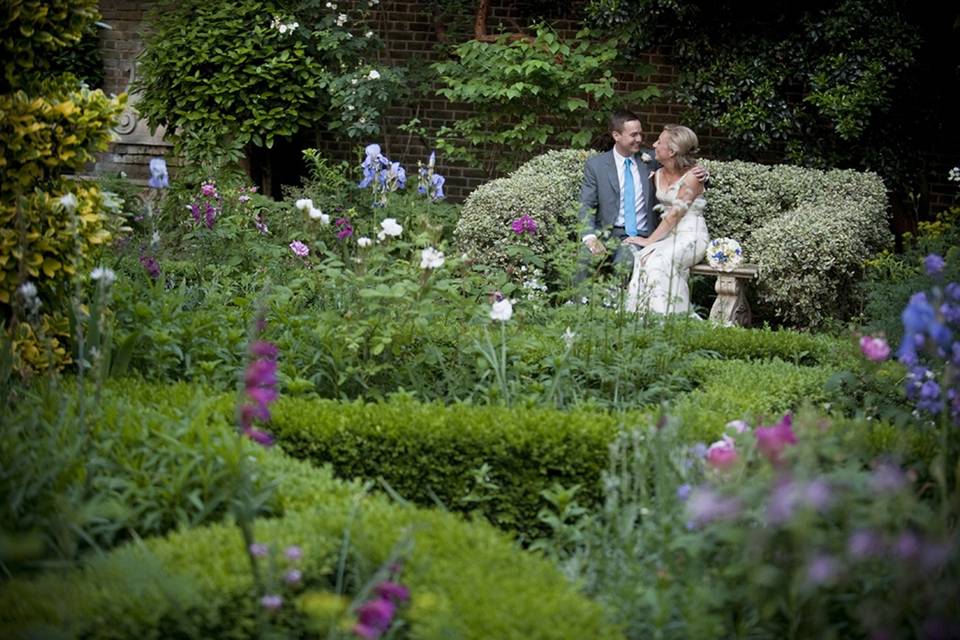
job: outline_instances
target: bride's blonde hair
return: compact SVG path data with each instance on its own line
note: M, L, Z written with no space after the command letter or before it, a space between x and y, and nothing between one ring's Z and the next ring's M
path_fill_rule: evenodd
M699 151L698 146L698 139L696 135L690 128L680 125L665 125L664 130L668 135L668 148L674 152L678 170L685 171L696 165L696 155Z

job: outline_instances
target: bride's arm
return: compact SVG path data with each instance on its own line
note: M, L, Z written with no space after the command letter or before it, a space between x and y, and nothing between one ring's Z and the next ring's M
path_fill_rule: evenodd
M660 223L650 236L646 238L637 237L627 238L624 242L641 246L647 246L665 237L677 224L697 197L703 193L703 185L694 174L690 173L684 177L683 182L678 190L678 195L673 205L661 218Z

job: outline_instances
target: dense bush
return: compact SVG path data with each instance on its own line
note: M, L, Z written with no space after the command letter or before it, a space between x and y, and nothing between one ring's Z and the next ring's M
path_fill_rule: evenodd
M760 265L759 300L773 308L777 316L796 326L816 326L831 318L848 318L858 306L857 290L848 284L862 275L865 262L877 252L891 245L892 237L887 222L886 191L878 176L850 171L820 171L787 166L771 167L749 163L704 161L704 165L711 171L711 184L706 196L708 203L706 217L712 237L734 237L742 243L747 259Z
M238 0L230 3L164 2L152 14L136 86L143 95L137 106L153 127L163 125L183 149L200 155L215 152L235 161L246 144L271 147L275 137L289 136L322 120L354 137L372 134L379 129L379 112L399 89L399 71L374 64L375 38L366 36L362 17L345 7L339 10L320 7L319 3L301 3L296 10L266 9L261 2Z
M520 266L525 252L518 252L516 246L527 247L541 264L548 260L552 271L557 269L556 261L565 257L554 255L565 243L575 228L584 162L591 153L579 150L549 151L529 161L507 177L487 182L471 193L464 204L454 236L460 250L467 253L471 260L478 264L502 268L511 265ZM510 223L524 215L530 216L536 222L537 230L532 234L516 234Z
M108 212L100 189L93 183L71 180L66 176L78 172L109 144L111 127L123 109L126 97L108 98L100 91L90 91L69 74L59 74L50 69L52 54L77 43L97 16L95 2L15 2L0 30L0 47L5 52L4 73L0 95L0 271L0 315L6 339L13 341L13 369L24 375L67 360L67 296L72 279L89 267L95 255L110 237ZM29 280L33 296L16 293Z

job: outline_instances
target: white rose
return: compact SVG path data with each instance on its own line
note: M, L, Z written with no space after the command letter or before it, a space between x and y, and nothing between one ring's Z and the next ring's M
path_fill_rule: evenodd
M641 156L641 161L645 163L649 163L652 159L651 157L648 153L644 152Z
M372 69L369 73L368 78L372 80L375 80L380 79L381 75L376 69Z
M305 212L309 212L314 209L313 204L311 199L300 199L295 202L295 207L300 210Z
M491 319L495 321L505 322L510 320L512 316L513 310L512 302L509 299L505 298L501 300L493 303L490 312Z

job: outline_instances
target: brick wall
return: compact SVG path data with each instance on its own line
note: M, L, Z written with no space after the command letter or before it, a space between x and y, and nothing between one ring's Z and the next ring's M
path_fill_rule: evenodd
M433 15L434 3L424 0L382 0L373 11L372 28L386 44L380 56L384 64L423 65L438 59L434 50L439 38ZM112 29L102 33L106 91L115 93L126 89L136 55L142 46L139 35L145 14L154 0L101 0L100 11ZM425 160L429 153L431 141L403 133L398 127L416 116L429 134L463 115L465 107L451 104L443 98L430 93L414 97L409 106L392 108L385 115L381 143L390 159L399 160L412 172L418 160ZM103 154L97 167L99 171L123 170L136 179L146 178L145 163L149 157L170 152L159 136L150 136L143 123L132 118L127 124L130 130L107 154ZM957 187L946 181L947 171L960 161L960 156L948 142L932 141L941 148L928 150L925 156L931 168L927 184L921 186L929 195L930 207L934 212L956 201ZM642 60L654 66L656 72L648 78L627 74L620 75L617 91L628 91L652 84L665 90L679 72L666 51L648 53ZM447 177L447 191L451 199L459 201L489 178L480 168L451 162L440 156L438 171ZM321 130L312 135L303 135L291 145L284 145L282 152L294 157L301 146L316 146L335 158L356 162L359 146L364 142L346 143ZM684 107L662 99L635 107L641 116L649 145L663 125L681 121ZM522 22L514 1L493 0L488 24L490 33L497 33L501 24L511 31L514 20ZM708 157L719 139L711 131L699 131L702 152ZM579 26L575 18L551 21L562 35L574 32ZM291 157L276 167L297 167L300 159ZM292 174L279 176L282 182L296 183L298 178L294 169ZM472 18L466 16L463 26L472 30ZM607 145L603 131L597 131L597 140Z

